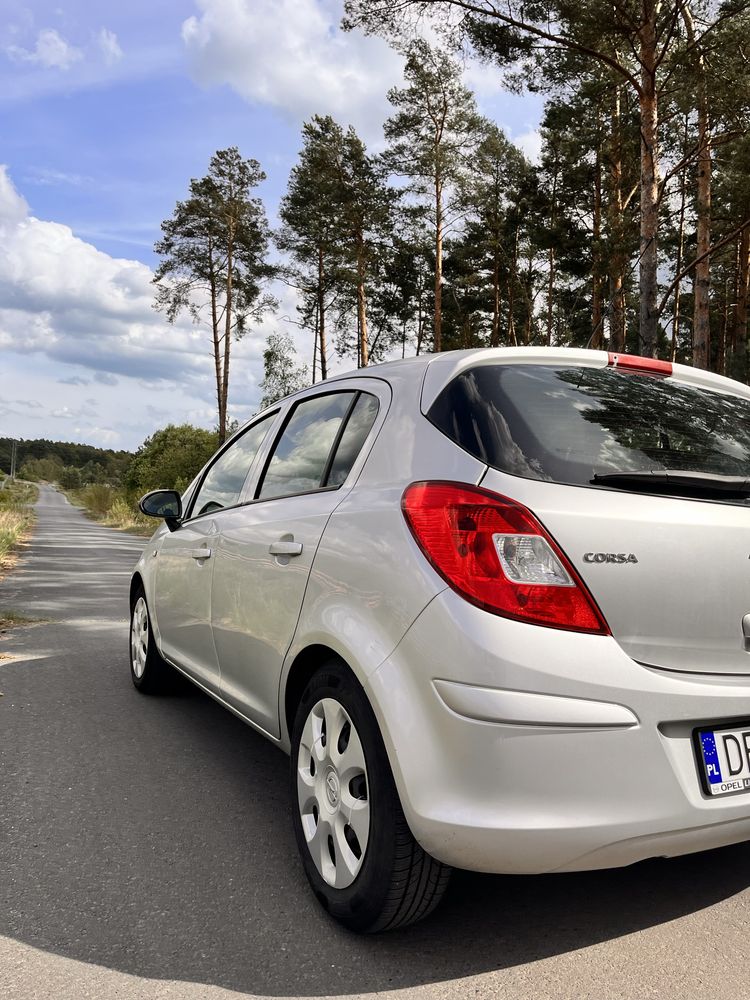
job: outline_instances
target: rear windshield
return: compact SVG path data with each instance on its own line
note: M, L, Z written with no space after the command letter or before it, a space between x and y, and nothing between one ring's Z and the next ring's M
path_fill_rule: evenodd
M601 368L529 365L487 365L474 368L456 377L440 394L427 415L435 425L468 452L500 471L528 478L577 485L590 485L594 474L672 469L733 476L750 476L750 402L741 398L689 386L656 377Z

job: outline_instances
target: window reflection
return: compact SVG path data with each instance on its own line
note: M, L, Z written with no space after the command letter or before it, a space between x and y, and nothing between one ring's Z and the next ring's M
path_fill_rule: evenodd
M265 474L259 494L260 500L312 491L320 488L331 448L354 396L354 392L342 392L311 398L301 402L296 406L276 447Z
M254 459L276 414L271 414L252 426L227 449L210 468L201 485L192 508L193 516L197 516L235 505L239 500L244 483Z

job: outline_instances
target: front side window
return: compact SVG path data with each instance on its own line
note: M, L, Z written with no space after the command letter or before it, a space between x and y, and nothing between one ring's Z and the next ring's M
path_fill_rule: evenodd
M253 461L276 415L275 413L268 415L248 429L221 454L209 469L199 489L193 504L192 517L217 511L237 504L245 481Z
M258 499L268 499L314 491L324 487L330 453L356 396L356 392L338 392L306 399L296 405L273 452L258 492Z
M716 475L750 477L750 402L742 398L661 378L607 368L519 364L478 366L458 376L444 388L427 414L434 424L468 452L498 470L527 478L577 485L590 485L595 475L636 472L685 471Z

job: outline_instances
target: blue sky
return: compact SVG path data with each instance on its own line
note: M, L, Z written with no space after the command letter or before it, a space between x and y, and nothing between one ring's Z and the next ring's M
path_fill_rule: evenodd
M338 31L342 0L183 0L166 4L131 0L127 4L70 2L21 4L0 0L0 267L0 434L79 441L134 449L148 434L172 419L210 426L216 421L206 333L183 321L171 327L151 309L153 248L161 222L185 193L190 177L202 175L214 150L233 144L260 161L268 176L260 191L272 222L299 147L300 124L314 112L331 113L343 123L353 123L373 148L381 141L382 122L388 114L387 89L400 82L402 59L381 40ZM466 67L467 82L476 89L480 107L532 156L538 144L539 98L508 95L494 70L471 62ZM231 412L242 420L257 408L263 338L284 321L269 319L237 345L232 375ZM282 287L280 315L294 315L294 298ZM301 352L308 352L307 337L290 328Z

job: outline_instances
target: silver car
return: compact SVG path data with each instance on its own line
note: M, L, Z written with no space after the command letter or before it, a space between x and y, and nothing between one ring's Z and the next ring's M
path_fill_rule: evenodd
M360 932L399 927L429 914L445 890L451 866L498 874L593 870L750 840L750 387L723 377L666 362L589 350L517 348L447 353L390 363L331 379L291 396L252 419L223 446L184 493L152 492L141 500L142 511L164 519L142 555L132 579L130 661L133 683L142 692L162 691L174 667L290 755L294 827L305 871L315 895L335 919Z

